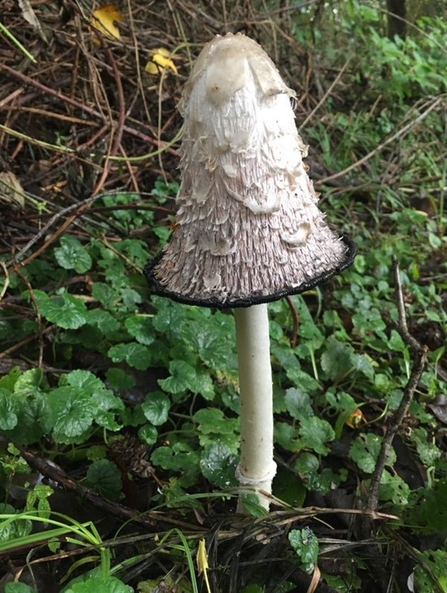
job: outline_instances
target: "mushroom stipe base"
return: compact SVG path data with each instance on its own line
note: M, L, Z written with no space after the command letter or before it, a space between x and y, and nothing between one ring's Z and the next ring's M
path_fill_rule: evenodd
M166 297L180 303L198 306L211 307L219 309L240 308L245 308L253 305L267 303L275 301L287 296L305 292L326 281L338 274L350 266L356 256L357 250L355 243L346 235L342 234L340 237L346 248L344 259L340 262L332 269L314 278L310 281L304 282L297 286L287 287L282 290L272 294L264 295L258 295L254 294L247 298L240 299L236 297L226 298L211 297L207 298L193 297L175 293L166 289L155 274L155 268L162 258L163 252L161 252L147 264L144 270L144 274L149 281L155 288L155 294Z

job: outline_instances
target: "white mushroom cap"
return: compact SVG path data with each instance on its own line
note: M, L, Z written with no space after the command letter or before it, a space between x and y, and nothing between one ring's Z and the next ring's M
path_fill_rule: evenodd
M181 163L182 181L177 198L176 228L170 242L159 256L146 267L145 274L155 283L157 292L182 302L224 308L270 301L308 289L347 267L355 256L355 247L349 239L337 235L330 229L317 205L317 196L309 179L302 158L307 151L297 131L290 99L296 94L285 85L272 61L257 43L243 34L222 36L216 36L201 52L183 92L180 108L185 121Z

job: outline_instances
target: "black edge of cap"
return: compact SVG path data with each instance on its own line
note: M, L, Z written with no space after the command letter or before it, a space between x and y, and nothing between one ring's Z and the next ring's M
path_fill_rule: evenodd
M232 308L245 308L253 305L267 303L275 301L287 296L305 292L326 281L343 271L351 265L357 253L357 248L355 243L346 235L342 234L340 237L346 248L345 257L343 261L333 269L295 287L287 287L282 290L270 295L254 295L248 298L243 299L237 298L222 300L215 298L201 299L185 296L166 290L159 280L155 277L154 268L162 258L163 252L158 253L144 268L144 274L148 280L155 288L155 294L160 296L167 297L179 303L220 309L220 310Z

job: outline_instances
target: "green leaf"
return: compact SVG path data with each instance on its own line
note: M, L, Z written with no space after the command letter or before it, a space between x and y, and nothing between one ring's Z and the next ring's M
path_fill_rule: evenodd
M87 310L87 323L99 329L101 333L105 335L105 336L112 335L120 329L120 324L110 312L96 308L98 309Z
M114 414L110 410L120 411L124 409L124 404L121 398L115 396L111 390L107 389L104 383L91 372L82 370L76 370L69 373L63 380L73 387L89 395L96 410L95 418L95 422L99 425L110 430L116 430L121 427L115 421Z
M15 383L14 388L14 393L22 397L25 396L34 395L40 388L43 378L43 373L42 369L37 368L26 371L19 376Z
M51 322L64 329L77 329L87 322L87 311L85 303L82 299L73 296L68 293L64 293L60 296L50 297L44 292L39 290L35 290L34 295L41 315Z
M151 352L145 345L134 342L129 343L122 343L111 347L108 352L108 355L113 362L120 362L125 361L131 366L142 371L147 370L151 362Z
M293 426L285 422L275 422L274 429L274 438L275 442L285 449L289 451L297 451L301 449L300 445L298 441L298 430Z
M318 492L325 494L339 485L342 481L346 472L335 473L329 468L322 469L318 458L310 452L302 452L293 465L293 467L300 475L305 480L306 488L311 491Z
M360 434L352 444L350 450L350 457L358 466L363 472L370 474L374 471L381 447L383 439L379 436L372 433L367 434ZM392 448L387 459L386 465L393 466L396 460L396 454Z
M303 506L307 492L302 480L290 471L284 468L279 468L273 482L273 492L274 496L296 508L300 508Z
M113 287L108 284L101 282L94 282L92 288L92 296L98 301L107 309L112 311L116 310L118 304L121 299L120 293Z
M235 474L237 463L237 459L230 447L218 439L205 448L201 456L200 463L201 470L204 477L214 484L221 488L228 488L237 486L237 482Z
M309 395L299 389L293 388L286 389L285 399L284 397L287 410L294 419L306 419L314 415Z
M13 399L13 394L8 390L0 387L0 429L8 431L13 429L17 424L18 419L16 414L14 410Z
M158 432L156 427L151 424L145 424L139 428L138 433L139 438L149 445L152 445L156 443L158 438Z
M351 357L352 353L352 347L349 345L338 341L335 337L331 336L326 343L326 348L321 357L321 366L331 381L335 381L348 374L353 370L353 366Z
M21 582L13 582L11 583L7 583L5 587L5 593L36 593L35 589L34 589L26 584Z
M140 343L146 345L152 344L155 340L155 334L152 322L153 315L134 315L133 316L127 317L125 322L125 326L129 333Z
M239 445L239 428L240 422L239 418L229 418L225 416L221 409L215 408L202 408L195 413L193 419L198 426L200 444L205 447L216 441L216 439L225 444L233 453L237 452Z
M115 464L106 459L102 459L92 463L88 469L85 482L87 486L93 489L103 496L111 500L118 500L122 490L122 485L121 472Z
M18 419L16 427L9 433L9 438L20 444L25 445L37 442L45 434L50 434L52 426L49 418L46 394L37 390L34 395L27 398L16 403L16 412Z
M314 571L318 559L319 547L318 539L310 528L306 527L300 530L295 529L290 531L288 538L292 546L299 557L305 571L310 574Z
M6 389L10 391L14 391L15 384L22 374L22 372L18 366L16 366L11 369L7 375L0 377L0 388Z
M54 249L55 258L61 267L68 270L73 269L79 274L83 274L91 268L92 264L92 260L86 249L83 246L78 239L69 235L63 235L60 240L60 247Z
M334 440L335 436L335 433L330 424L326 421L314 416L302 421L299 431L303 448L308 448L313 450L314 452L326 455L329 451L325 444L326 443Z
M142 409L147 420L155 426L159 426L163 424L167 421L171 403L169 397L160 392L152 392L147 395L145 400L141 405Z
M112 367L114 368L109 368L106 372L106 376L108 384L115 389L121 392L127 392L135 386L135 378L120 368Z
M53 427L52 435L56 442L65 443L82 442L86 431L91 427L94 421L97 410L96 406L91 394L80 388L76 388L71 386L66 386L57 388L48 393L47 399L49 408L50 421Z
M193 391L196 385L197 377L197 372L192 366L185 362L180 360L175 360L170 362L169 367L170 377L158 381L159 385L166 391L169 393L176 394L182 393L189 390Z
M74 583L64 590L64 593L134 593L134 591L131 587L126 585L118 579L113 577L101 578L97 578L93 577L81 582Z
M163 446L156 449L151 456L151 460L153 464L161 467L166 470L181 471L190 471L199 469L199 457L196 451L186 443L178 442L170 446Z
M17 519L10 519L0 520L0 542L8 542L25 536L30 534L32 530L32 521L20 517L20 513L17 513ZM0 514L13 514L17 512L12 506L6 503L0 503Z

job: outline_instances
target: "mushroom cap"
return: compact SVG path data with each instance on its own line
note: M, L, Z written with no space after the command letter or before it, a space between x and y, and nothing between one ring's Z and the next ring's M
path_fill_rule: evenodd
M222 308L251 306L307 290L346 268L353 260L356 250L350 239L331 230L317 206L318 197L308 177L302 158L308 152L297 131L290 99L296 94L285 85L272 61L257 43L243 34L216 36L200 53L183 93L180 108L185 121L181 152L182 182L176 199L178 206L174 233L169 243L158 256L145 267L145 274L154 285L157 293L185 303Z

